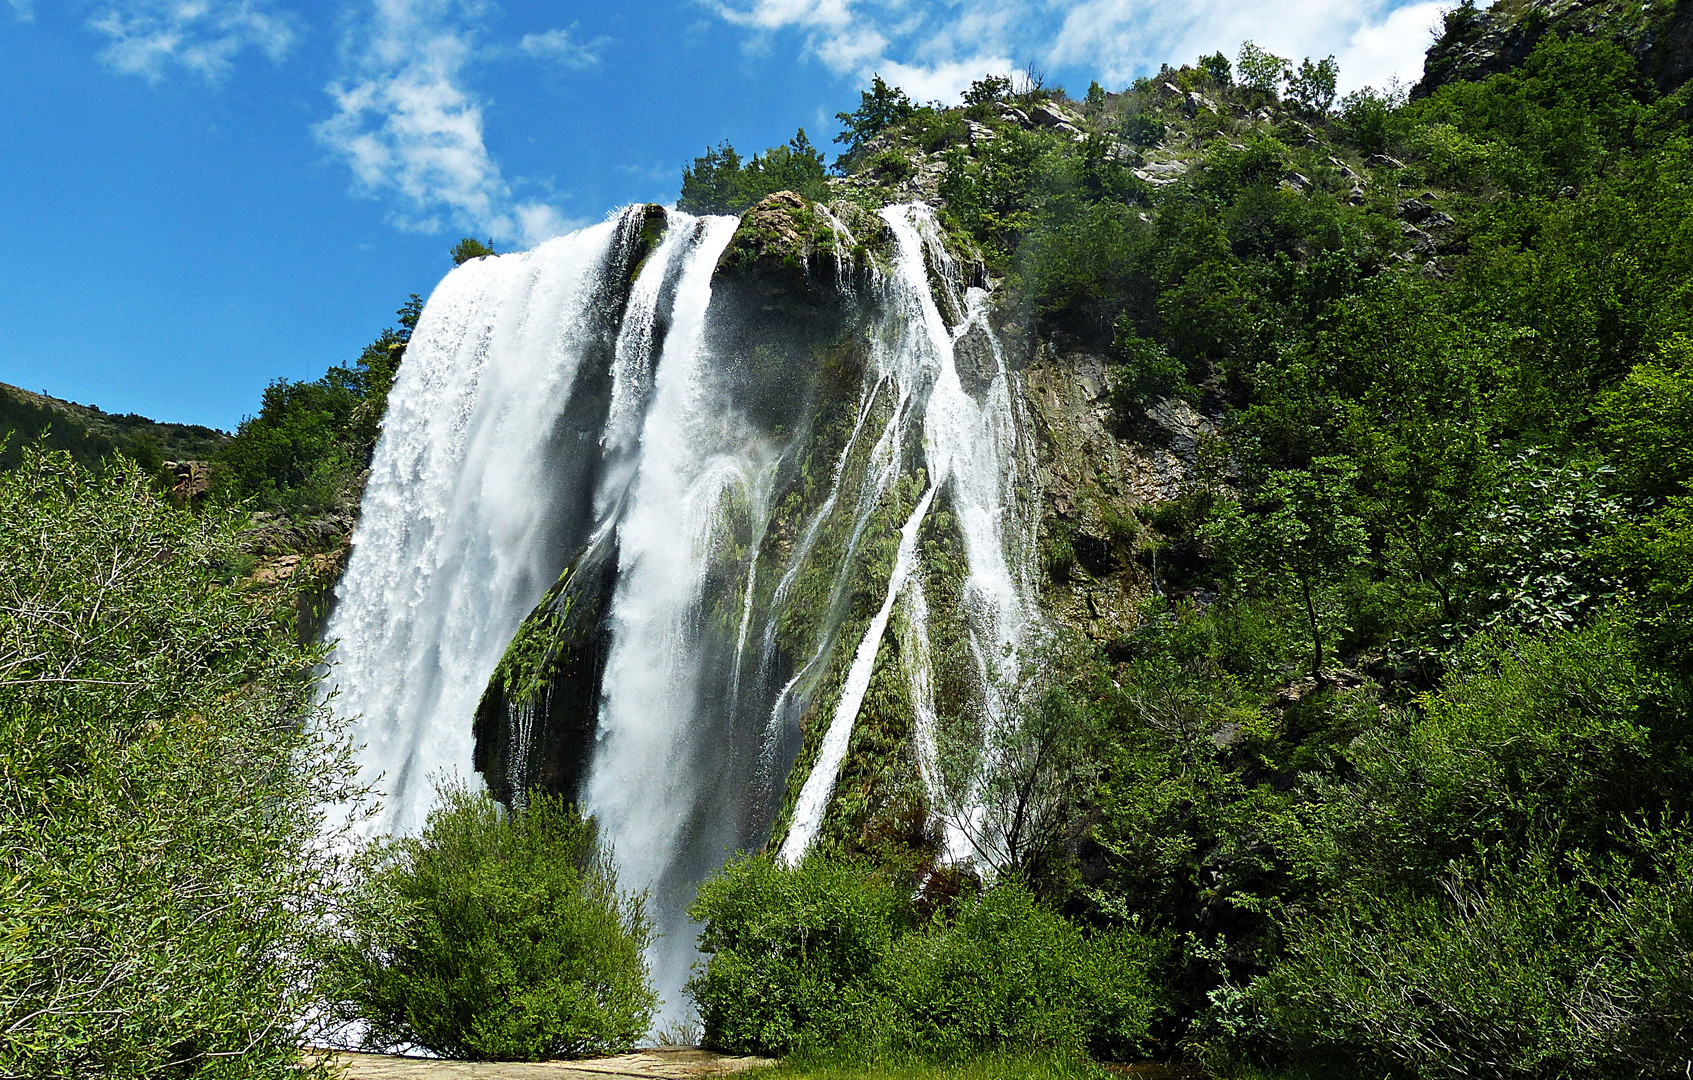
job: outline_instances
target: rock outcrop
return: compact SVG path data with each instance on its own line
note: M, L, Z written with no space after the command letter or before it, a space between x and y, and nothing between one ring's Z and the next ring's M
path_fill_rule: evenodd
M1442 34L1428 52L1422 80L1410 91L1413 98L1423 97L1449 82L1478 80L1510 70L1523 62L1547 34L1612 40L1634 56L1643 74L1652 79L1660 93L1670 93L1693 78L1693 0L1650 0L1646 3L1622 3L1611 0L1505 0L1484 10L1467 3L1447 13Z

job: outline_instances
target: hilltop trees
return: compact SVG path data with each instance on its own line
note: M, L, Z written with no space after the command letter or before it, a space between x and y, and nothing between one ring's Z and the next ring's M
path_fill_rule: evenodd
M358 479L373 453L388 395L422 308L422 299L414 293L398 312L398 327L385 329L350 366L338 365L312 382L278 379L265 389L259 413L242 421L233 440L219 451L220 489L225 498L252 498L261 509L295 514L324 512L356 499Z
M745 211L767 195L779 191L792 191L814 200L826 198L825 168L822 154L813 147L802 127L788 144L770 148L746 163L727 141L699 156L684 173L677 209L696 214L727 214Z

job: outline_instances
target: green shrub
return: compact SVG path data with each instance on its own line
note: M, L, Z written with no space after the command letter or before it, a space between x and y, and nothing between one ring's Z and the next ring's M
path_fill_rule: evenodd
M1634 366L1621 383L1598 398L1595 410L1616 461L1618 486L1626 492L1649 500L1684 493L1693 477L1693 337L1678 334L1655 358Z
M705 925L699 943L707 958L688 987L704 1021L706 1043L724 1050L770 1054L830 1050L957 1058L987 1051L1045 1049L1061 1053L1132 1054L1144 1046L1162 1004L1148 973L1159 951L1144 939L1123 932L1090 938L1019 885L1005 881L958 903L950 911L921 926L908 892L869 866L814 857L792 870L752 857L735 861L703 886L690 914Z
M367 1044L384 1049L412 1045L455 1059L538 1060L627 1050L647 1031L657 1004L642 955L652 936L644 896L619 892L610 851L597 848L595 826L561 801L537 792L522 813L507 813L486 794L448 786L420 836L387 840L375 846L337 958L350 986L341 1014L368 1023Z
M910 914L891 882L861 866L811 858L794 870L783 869L764 859L744 858L732 862L701 887L689 914L703 925L699 948L709 957L687 988L698 1007L707 1044L738 1052L782 1055L804 1047L833 1046L863 1036L876 1005L871 976Z
M1693 880L1683 837L1644 881L1619 873L1616 865L1585 866L1579 852L1556 857L1546 850L1450 871L1438 892L1363 896L1327 918L1292 920L1286 961L1247 991L1275 1034L1300 1057L1343 1062L1364 1076L1390 1071L1421 1077L1537 1077L1583 1075L1671 1075L1687 1067L1687 1039L1693 1019L1686 994L1693 971Z
M244 418L235 436L218 451L220 494L226 499L251 499L264 509L311 515L355 500L376 443L389 392L424 304L415 293L397 312L399 327L386 329L351 366L336 365L315 382L276 380L264 390L259 415Z
M899 1048L952 1058L994 1049L1080 1051L1092 1048L1117 1060L1143 1051L1159 1000L1147 975L1149 951L1145 942L1124 933L1087 940L1079 929L1037 902L1029 891L1014 883L1002 883L963 902L952 919L899 938L882 964L889 998L884 1039Z
M1109 399L1113 420L1123 431L1131 430L1144 416L1146 408L1161 399L1173 397L1191 398L1195 396L1192 386L1187 382L1185 365L1156 342L1140 336L1126 317L1119 317L1115 325L1113 350L1120 363L1111 373Z
M1363 153L1373 155L1385 154L1397 135L1394 111L1402 104L1402 96L1391 91L1383 92L1367 87L1348 94L1340 100L1340 126L1346 137Z
M331 992L319 961L321 941L343 895L340 863L324 833L323 807L350 797L350 765L333 740L337 721L312 702L307 673L323 655L294 638L288 593L262 595L220 580L239 550L234 518L215 511L201 517L170 505L134 463L117 457L96 475L73 464L68 454L24 448L20 468L0 476L0 738L0 1074L9 1077L299 1077L299 1046L322 1035L319 996Z
M497 255L491 239L486 243L479 241L472 237L464 237L450 251L455 267L476 258Z

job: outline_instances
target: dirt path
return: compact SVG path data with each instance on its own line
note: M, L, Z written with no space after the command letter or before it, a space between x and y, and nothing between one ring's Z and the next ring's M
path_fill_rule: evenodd
M764 1058L731 1057L691 1048L647 1050L619 1056L589 1060L536 1063L500 1062L466 1062L332 1051L321 1055L344 1080L616 1080L620 1078L646 1080L687 1080L727 1076L774 1063Z

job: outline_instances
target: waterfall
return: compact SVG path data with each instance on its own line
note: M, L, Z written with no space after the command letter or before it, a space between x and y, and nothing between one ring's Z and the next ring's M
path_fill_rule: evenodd
M937 732L929 663L928 612L915 538L937 488L944 485L959 522L968 569L965 585L967 631L983 694L984 741L1005 717L1002 691L1033 618L1032 554L1035 522L1027 508L1033 484L1032 457L1004 356L988 325L984 292L960 287L960 275L926 206L888 207L881 212L896 239L896 271L888 280L887 316L896 322L899 354L889 359L906 384L926 390L927 400L921 414L921 434L930 487L906 524L883 604L859 646L835 714L802 790L779 856L793 866L812 846L820 829L880 642L896 599L909 588L903 649L911 690L917 763L933 807L947 809L947 856L958 861L971 857L965 824L981 819L978 792L945 792L936 762ZM965 390L956 362L957 342L974 331L988 343L992 364L979 397ZM931 288L930 268L958 325L949 327Z
M433 803L435 779L469 776L473 742L467 721L513 633L562 568L560 554L580 527L568 488L584 463L546 452L570 437L559 429L581 372L603 348L608 266L626 253L632 233L624 217L544 244L531 252L472 260L445 277L426 303L389 400L347 567L325 635L337 644L330 681L338 688L337 711L355 718L361 779L383 794L381 814L365 826L372 831L416 831Z
M949 790L938 759L944 732L990 733L1005 717L1000 687L1034 625L1032 458L1016 378L991 330L987 292L966 285L928 208L914 204L851 220L819 207L820 235L835 244L801 264L812 314L773 316L767 283L734 275L736 220L683 215L641 207L526 253L474 260L450 273L426 303L393 391L329 634L338 711L357 718L360 769L386 796L371 831L416 831L433 803L433 780L482 769L499 797L519 807L530 784L561 791L592 814L615 851L622 887L647 890L659 938L648 956L667 1022L684 1015L683 984L697 952L686 909L699 883L736 851L772 846L791 864L820 842L859 726L888 701L870 690L892 676L909 698L909 752L899 761L949 823L946 856L965 860L976 792ZM899 671L879 676L884 641L895 644ZM886 253L869 266L844 253L876 244Z

